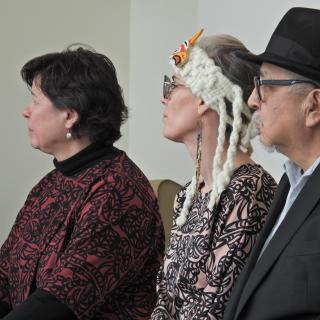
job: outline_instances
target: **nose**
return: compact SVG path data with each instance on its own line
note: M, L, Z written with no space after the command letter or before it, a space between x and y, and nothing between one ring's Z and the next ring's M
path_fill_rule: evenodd
M30 110L30 106L28 106L23 110L22 114L24 118L29 118L31 113Z
M248 99L248 106L253 109L257 110L260 109L260 105L261 103L260 98L259 100L255 87L252 92L251 93L251 94Z

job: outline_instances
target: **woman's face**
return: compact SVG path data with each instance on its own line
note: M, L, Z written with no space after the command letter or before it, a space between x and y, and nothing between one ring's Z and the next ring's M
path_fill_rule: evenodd
M23 115L27 121L29 137L31 145L35 148L47 153L54 155L66 142L66 137L67 129L65 125L68 115L67 111L61 110L55 107L51 101L41 90L39 81L36 78L33 82L31 90L32 96L32 102L27 106L23 112Z
M198 108L201 102L200 98L196 97L186 85L180 76L173 76L173 84L171 93L166 97L161 97L161 103L165 106L163 114L163 135L167 138L176 142L187 142L189 138L194 139L199 119Z

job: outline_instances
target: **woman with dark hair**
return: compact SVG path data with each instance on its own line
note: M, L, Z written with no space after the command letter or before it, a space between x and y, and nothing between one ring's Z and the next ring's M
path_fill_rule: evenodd
M276 183L270 175L250 158L251 150L250 141L256 133L252 113L245 102L253 88L253 77L258 74L258 67L253 64L247 63L237 57L237 52L249 52L240 41L228 35L210 36L197 41L201 31L189 40L184 42L171 57L170 61L174 70L173 80L165 76L163 95L161 101L164 106L163 119L163 133L165 137L176 142L184 143L196 165L196 171L192 181L186 184L176 196L173 214L173 225L164 263L159 272L157 286L158 298L156 307L151 316L152 320L179 320L222 319L227 301L234 284L250 253L258 235L264 224L276 189Z
M31 145L35 148L54 156L55 169L46 175L30 192L0 253L0 317L7 320L38 319L69 319L148 319L155 303L155 279L163 257L164 243L163 228L155 195L146 177L124 152L114 147L113 143L121 137L120 126L127 117L127 110L112 62L104 55L82 48L56 53L51 53L33 59L24 65L21 72L23 79L31 89L32 101L22 112L27 121Z

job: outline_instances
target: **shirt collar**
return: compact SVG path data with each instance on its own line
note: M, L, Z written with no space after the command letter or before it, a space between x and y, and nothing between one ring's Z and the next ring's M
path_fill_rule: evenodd
M287 160L284 164L284 169L288 177L291 187L293 187L299 182L302 177L307 177L311 176L314 171L320 162L320 157L315 160L315 162L306 170L308 171L303 172L303 169L290 160Z

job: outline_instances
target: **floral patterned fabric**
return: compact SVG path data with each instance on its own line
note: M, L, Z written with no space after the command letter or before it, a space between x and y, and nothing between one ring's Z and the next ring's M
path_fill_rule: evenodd
M38 288L53 295L61 302L67 305L79 319L149 319L156 300L156 275L162 262L164 246L164 233L156 199L148 180L123 151L118 151L114 158L101 160L71 176L67 176L55 169L42 179L31 191L9 235L0 252L0 301L13 308L25 300Z
M182 320L197 319L222 319L226 304L235 281L241 271L264 224L276 190L276 184L272 177L258 165L247 164L240 167L235 171L227 188L221 195L219 201L211 212L208 208L210 193L200 193L191 207L186 224L180 228L176 225L175 221L181 210L185 199L185 193L187 185L177 194L174 212L172 232L164 264L158 275L157 284L158 298L156 307L152 314L151 319L156 320L177 319Z

